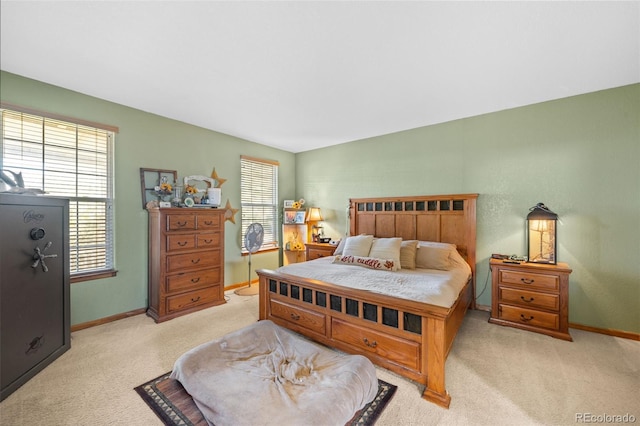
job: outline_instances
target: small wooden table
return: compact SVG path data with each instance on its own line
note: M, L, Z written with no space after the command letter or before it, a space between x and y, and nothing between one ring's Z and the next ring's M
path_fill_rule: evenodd
M492 273L492 306L490 323L513 327L544 334L557 338L572 341L568 328L568 294L569 276L572 271L566 263L550 264L523 263L517 264L495 259L490 259L490 266Z

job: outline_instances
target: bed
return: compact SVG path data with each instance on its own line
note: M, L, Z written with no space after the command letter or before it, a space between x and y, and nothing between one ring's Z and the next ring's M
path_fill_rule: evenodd
M350 228L349 235L353 237L368 235L386 241L400 237L404 243L415 241L452 246L468 268L468 274L453 295L449 295L446 300L418 298L367 287L367 283L344 285L338 283L339 279L318 279L296 269L258 270L259 284L259 318L293 330L318 342L348 353L363 355L370 359L373 363L424 385L423 398L444 407L449 408L450 398L445 386L445 362L468 307L474 308L476 249L476 207L477 193L428 196L367 198L351 199L349 207ZM364 261L370 265L333 265L335 257L313 261L325 268L330 264L337 267L369 269L376 273L392 263ZM357 262L360 258L375 259L367 256L355 256ZM401 269L389 274L403 273Z

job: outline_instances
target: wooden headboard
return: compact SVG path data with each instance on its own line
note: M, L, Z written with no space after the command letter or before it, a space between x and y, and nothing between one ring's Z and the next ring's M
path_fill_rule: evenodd
M444 242L456 244L459 252L468 262L472 270L475 289L476 245L476 201L479 194L454 194L452 195L412 196L350 199L349 209L350 225L350 235L370 234L380 238L393 237L401 237L405 240L414 240Z

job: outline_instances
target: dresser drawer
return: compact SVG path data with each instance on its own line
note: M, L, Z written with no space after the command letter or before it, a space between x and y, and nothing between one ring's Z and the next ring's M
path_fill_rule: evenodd
M272 299L270 302L271 314L276 317L324 335L326 328L326 322L325 315L312 311L289 305Z
M166 298L167 308L167 312L170 313L190 308L219 300L219 286L214 286L174 296L170 296Z
M208 251L202 251L193 253L181 254L167 256L166 263L166 271L169 272L183 271L195 268L205 268L220 265L220 250L210 250Z
M553 291L558 291L559 287L559 275L552 275L540 274L526 271L522 271L500 270L500 284L509 284L516 285L521 288L535 288Z
M193 214L171 214L166 216L166 225L168 231L189 230L196 230L196 216Z
M408 367L417 371L420 366L420 349L418 343L405 340L397 337L384 334L339 320L334 318L332 321L332 338L356 347L367 352L372 352L391 361Z
M196 239L195 235L191 234L185 234L181 235L180 234L176 235L167 235L167 251L174 251L179 250L192 249L196 247Z
M217 285L221 283L221 275L220 268L213 268L215 269L193 272L183 273L175 275L171 275L167 277L167 284L166 293L176 293L213 285Z
M559 328L559 315L535 310L500 304L499 307L499 318L516 323L556 330Z
M197 229L200 230L216 229L220 227L220 215L216 214L199 214L197 220Z
M220 243L220 234L216 232L211 232L207 233L199 233L197 236L197 247L200 248L213 247L217 247Z
M559 308L559 295L557 294L542 293L510 288L506 288L500 287L499 292L499 300L507 303L541 308L557 311Z

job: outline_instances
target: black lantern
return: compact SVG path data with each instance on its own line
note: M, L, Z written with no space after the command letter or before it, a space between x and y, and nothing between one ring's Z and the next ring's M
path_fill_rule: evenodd
M558 215L550 210L542 203L539 203L535 206L530 208L530 212L527 216L527 236L528 262L536 263L553 264L557 264L556 253L557 253L556 226Z

